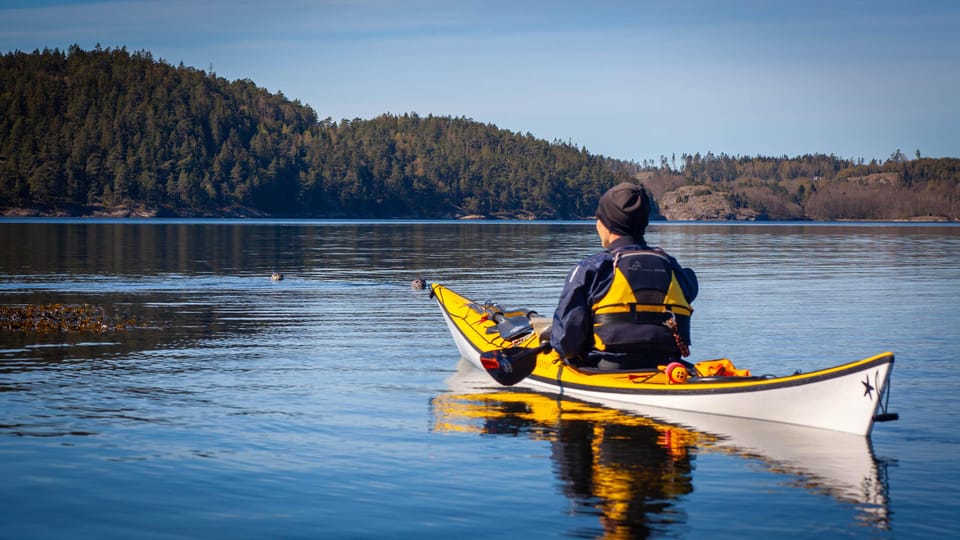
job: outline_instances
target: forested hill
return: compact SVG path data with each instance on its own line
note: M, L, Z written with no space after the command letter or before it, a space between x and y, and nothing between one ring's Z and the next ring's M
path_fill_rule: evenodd
M67 52L8 53L0 59L0 207L78 213L129 207L161 215L259 215L325 217L449 217L472 214L570 218L591 215L601 191L627 176L611 172L604 159L567 144L551 143L462 118L385 115L371 120L320 121L312 108L257 87L250 80L229 81L196 69L155 61L148 52L129 53L124 49L84 51L74 46Z
M76 215L245 216L369 218L443 218L476 215L529 218L578 218L592 216L599 194L617 182L637 178L652 189L663 215L671 219L960 219L960 159L909 159L897 150L885 163L855 161L824 155L772 158L695 154L641 164L611 160L564 142L549 142L467 119L406 114L336 122L320 117L311 107L259 88L249 80L230 81L204 71L155 60L149 52L98 48L88 52L75 46L66 51L13 52L0 56L0 212L11 214Z

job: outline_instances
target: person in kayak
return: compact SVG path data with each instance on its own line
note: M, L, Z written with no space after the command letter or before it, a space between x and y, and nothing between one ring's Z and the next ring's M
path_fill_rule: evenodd
M548 336L543 336L565 361L575 366L611 370L655 369L659 366L678 361L689 354L691 305L698 293L698 282L694 270L683 267L661 248L647 246L644 237L651 209L650 197L642 185L622 183L606 191L599 202L596 214L596 229L604 250L581 261L569 274L559 300Z

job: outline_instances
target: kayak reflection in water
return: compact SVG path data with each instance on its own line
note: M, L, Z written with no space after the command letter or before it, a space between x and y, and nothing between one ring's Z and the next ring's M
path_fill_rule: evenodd
M692 492L693 457L688 451L687 437L694 435L640 424L632 425L595 423L587 419L559 423L555 440L551 442L554 458L564 494L590 511L597 512L608 538L640 538L649 536L659 520L674 524L686 522L686 515L673 501Z
M885 531L889 527L888 488L884 462L875 459L869 439L849 434L769 422L662 409L620 410L544 394L492 389L482 373L465 364L449 382L452 392L439 395L432 399L433 429L439 432L472 432L488 435L528 436L533 439L549 441L554 468L563 494L574 502L576 513L598 516L601 530L572 531L576 537L639 538L676 532L689 522L683 497L692 493L696 454L707 452L739 456L754 463L760 460L770 472L789 477L788 485L855 505L857 523Z
M692 457L689 450L696 442L709 436L658 423L652 420L571 401L561 401L545 395L514 392L499 392L487 394L443 395L433 399L436 431L476 431L480 433L513 435L535 431L543 435L542 427L550 428L551 453L563 493L577 504L579 513L599 515L605 538L643 538L658 528L662 532L686 521L686 517L673 501L692 491Z

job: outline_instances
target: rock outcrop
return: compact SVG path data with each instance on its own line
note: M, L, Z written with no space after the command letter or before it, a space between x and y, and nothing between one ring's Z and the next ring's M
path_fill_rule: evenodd
M660 213L669 221L736 220L746 220L751 221L764 218L757 211L747 208L737 208L729 193L714 190L706 186L691 186L682 187L664 194L658 201Z

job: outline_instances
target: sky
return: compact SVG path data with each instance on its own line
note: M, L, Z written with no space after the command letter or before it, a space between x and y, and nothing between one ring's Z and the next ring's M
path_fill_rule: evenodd
M899 149L908 157L960 157L960 2L923 0L743 0L581 1L553 0L0 0L0 53L96 46L146 51L172 65L185 64L231 80L244 79L312 107L321 119L369 119L385 113L463 117L543 139L574 144L594 154L636 162L699 153L778 157L820 153L854 159L885 160Z

